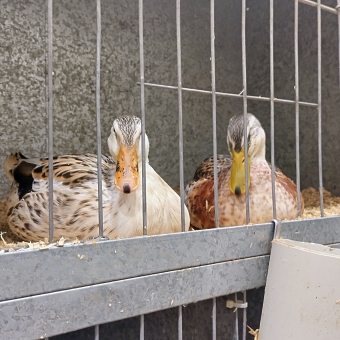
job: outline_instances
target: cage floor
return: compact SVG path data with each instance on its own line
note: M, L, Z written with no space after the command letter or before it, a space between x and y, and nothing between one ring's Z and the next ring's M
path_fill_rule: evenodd
M21 246L28 244L14 234L10 229L7 223L5 200L0 200L0 247L3 248L12 248L16 246ZM303 215L300 219L316 218L320 217L320 202L319 191L314 188L303 189L302 194L304 198L305 206ZM324 199L324 216L331 216L340 215L340 197L335 197L328 191L324 189L323 191Z

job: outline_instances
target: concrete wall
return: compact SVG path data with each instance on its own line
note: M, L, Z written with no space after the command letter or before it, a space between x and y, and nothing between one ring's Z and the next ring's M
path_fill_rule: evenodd
M0 158L2 162L9 152L19 150L30 156L47 156L46 93L46 1L1 1L0 60L1 64L0 87L1 120L0 131ZM84 0L54 1L54 58L54 154L96 152L95 97L95 76L96 12L95 1ZM122 114L140 114L139 64L138 11L136 1L116 1L102 0L101 103L103 152L108 153L106 142L113 119ZM337 16L323 11L322 19L323 131L324 186L335 193L340 193L334 155L339 152L338 130L339 122ZM177 187L179 183L178 148L178 107L176 91L148 88L146 94L147 132L151 142L150 163L171 186ZM164 0L145 2L144 38L145 42L145 80L149 82L177 85L176 51L175 2ZM202 0L189 0L182 3L182 46L183 86L209 90L211 82L210 69L210 45L209 2ZM241 57L241 5L239 1L227 1L216 0L216 83L218 91L237 93L242 91ZM248 94L269 96L269 6L267 1L248 0L247 5L247 62ZM197 165L206 157L212 154L211 98L207 95L183 93L185 181L189 181ZM294 100L293 1L275 1L275 70L275 97ZM317 72L316 9L300 3L300 100L317 102ZM278 104L275 107L275 141L276 163L286 174L295 179L295 106ZM318 186L317 147L317 113L315 109L301 107L301 187ZM233 114L242 112L242 100L219 97L217 101L218 131L218 152L227 152L225 136L228 120ZM267 156L270 148L269 127L269 103L249 101L248 110L259 117L267 133ZM0 198L8 189L8 180L0 168ZM329 0L327 4L335 6L336 0Z
M19 150L30 156L46 156L47 144L46 93L46 10L45 1L1 1L0 55L2 68L0 83L1 106L0 157L2 162L9 152ZM54 154L96 152L95 97L96 15L95 1L83 0L54 1L53 15L54 111ZM103 153L108 152L106 142L112 122L116 116L127 114L140 115L139 61L138 8L135 0L115 2L104 0L102 5L101 108ZM177 92L157 89L146 89L146 100L147 132L151 142L150 163L172 187L179 186L178 143L178 113ZM145 81L171 85L177 85L176 29L175 24L175 1L145 1L144 37L145 41ZM202 0L191 0L182 3L182 32L183 86L210 90L210 63L209 3ZM238 26L240 9L238 1L227 3L218 0L216 10L216 53L217 83L219 90L240 92L241 88L240 42L238 38L240 30ZM185 172L186 182L190 179L197 165L206 157L212 154L211 96L184 93L183 98L185 149ZM226 151L224 132L229 118L235 110L226 100L218 102L218 139L220 152ZM8 181L1 168L0 177L0 197L8 189ZM236 111L241 111L239 100Z
M46 85L46 1L0 0L0 103L1 113L0 136L0 157L1 163L8 153L19 150L30 156L47 156ZM95 99L96 13L95 1L83 0L59 0L54 2L54 61L54 154L96 152ZM113 119L120 115L129 114L140 115L139 61L138 8L136 0L113 1L102 0L101 110L102 118L103 153L108 152L106 142ZM323 170L324 187L340 195L338 164L339 142L339 77L337 23L337 15L322 12L322 54ZM146 94L147 131L151 144L150 163L172 187L179 186L178 143L178 107L176 91L148 88ZM177 85L175 7L175 1L163 0L145 1L144 22L145 56L145 81L171 85ZM209 2L204 0L183 0L181 7L183 86L209 90L211 85L210 58ZM237 93L242 92L241 49L241 2L237 0L216 0L216 82L218 91ZM250 95L269 96L269 1L247 0L247 65L248 91ZM212 154L211 98L207 95L183 93L185 181L190 180L197 165L206 157ZM294 1L275 0L275 97L294 100L294 42L293 37ZM317 102L317 67L316 10L300 3L299 49L300 59L300 100ZM295 180L295 106L276 104L275 109L275 148L276 164L289 176ZM318 187L317 146L317 110L301 107L300 114L301 180L302 188L310 186ZM243 110L242 99L217 97L218 135L218 152L227 153L225 134L229 118ZM267 133L267 158L270 154L269 122L270 112L269 103L248 101L248 109L260 119ZM261 299L256 298L250 306L251 317L248 323L255 328L259 322ZM8 181L1 167L0 172L0 198L4 195L8 187ZM197 304L200 311L205 311L204 319L210 324L210 312L205 303ZM204 340L210 333L209 325L198 330ZM131 334L139 329L120 323L119 332L126 327ZM335 7L336 0L322 1ZM167 321L169 311L159 317ZM224 330L229 333L233 325L228 324ZM186 337L198 339L192 332ZM128 335L122 335L122 339L129 339ZM175 324L170 332L175 332ZM112 329L104 333L111 334Z
M338 155L340 151L339 136L340 123L339 114L339 105L338 20L336 15L322 11L322 134L323 156L323 175L324 187L336 194L340 194L338 165ZM250 8L247 13L248 19L247 44L249 93L256 95L269 96L270 91L269 58L269 1L248 0L246 5ZM294 87L295 83L294 56L294 1L275 0L274 17L274 57L275 97L294 100L295 96ZM317 103L317 13L315 8L299 3L299 60L300 82L300 100ZM316 108L300 107L300 145L301 187L305 188L311 186L318 189L318 143L317 139L318 119ZM295 180L296 176L295 167L295 105L275 104L275 152L277 165L290 177ZM259 117L267 133L267 160L270 156L270 129L269 125L270 107L268 103L249 102L249 110ZM324 5L336 6L336 0L321 1Z

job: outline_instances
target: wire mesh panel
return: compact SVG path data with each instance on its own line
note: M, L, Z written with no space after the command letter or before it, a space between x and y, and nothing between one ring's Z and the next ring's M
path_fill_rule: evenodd
M317 163L320 215L324 217L323 131L327 118L324 111L322 53L323 13L339 15L339 7L323 5L321 1L291 0L293 11L292 59L294 86L289 97L276 90L277 78L275 64L281 60L276 54L276 7L283 4L272 0L258 8L259 14L267 13L266 49L268 56L268 77L262 77L270 90L264 96L254 90L254 81L249 82L249 74L255 73L248 27L252 11L257 11L253 1L245 1L226 4L216 0L189 3L193 6L189 11L187 1L166 2L166 12L154 2L139 0L138 5L127 3L121 6L98 0L93 2L94 15L85 12L95 34L85 40L85 45L92 44L93 74L91 80L93 87L92 101L94 117L98 194L98 239L94 242L87 242L16 252L5 250L0 255L0 267L6 274L6 288L0 295L1 338L44 338L87 327L94 327L86 334L95 339L107 338L110 323L128 319L134 332L142 339L161 334L166 327L154 327L152 313L163 311L173 325L161 337L165 339L207 338L218 339L224 336L245 340L247 336L247 290L265 285L271 242L277 217L277 196L275 182L275 165L280 164L277 137L281 106L289 106L293 113L295 146L293 157L297 196L298 216L302 215L302 203L300 193L303 180L301 146L306 138L301 131L304 109L311 110L316 118ZM221 207L218 160L219 150L226 150L219 134L225 118L233 115L236 106L243 115L244 165L248 169L249 144L247 126L249 108L255 108L259 104L268 104L264 121L270 132L272 220L265 224L225 228L220 222ZM130 107L138 106L135 113L141 117L142 191L142 238L109 241L104 229L102 149L103 129L113 114L107 103L116 108L118 113L131 114L122 104L129 97L137 98ZM181 230L179 234L151 236L148 224L148 195L146 131L150 125L155 136L154 150L164 142L166 147L165 166L171 168L179 185ZM187 164L197 157L196 146L212 153L213 165L214 229L185 233L185 185L189 177ZM60 17L60 7L69 5L46 0L47 46L46 51L48 168L54 170L53 158L60 134L54 130L59 104L63 99L55 55L59 53L58 39L64 18ZM237 33L227 33L235 36L239 47L238 81L239 91L230 91L228 80L221 86L220 77L221 53L219 32L224 32L224 12L217 9L229 7L237 14ZM317 88L316 96L307 97L303 91L303 81L299 44L302 39L299 30L302 5L313 10L316 18L315 37L317 78L311 86ZM284 222L282 228L283 237L338 246L340 242L339 217ZM189 49L199 42L185 36L191 23L187 20L194 11L192 22L200 28L202 16L195 20L196 11L203 9L207 52L202 64L209 69L206 83L200 79L201 69L195 65L196 60L188 61ZM197 133L193 128L199 115L191 114L187 105L195 105L202 98L208 102L207 119L210 133ZM170 66L170 81L157 72L157 51L148 46L153 38L166 41L163 46L172 45L162 57ZM53 171L48 172L49 243L55 240L54 188L59 184L54 182ZM122 50L134 45L135 61L118 67L112 73L107 64L113 63L110 54L121 47L120 61L131 52L123 54ZM121 32L113 43L107 43L111 25L110 10L119 14L132 16L118 22ZM132 71L133 82L128 90L119 88L119 67ZM245 207L246 225L251 221L249 190L250 174L245 170ZM170 110L157 117L154 110L155 103L159 105L161 111L167 111L166 103L175 103L174 116ZM204 326L192 324L191 314L197 316L203 309L205 313ZM151 28L160 27L169 37L156 37L157 32L147 30L151 22ZM122 42L125 30L134 32L134 39ZM218 100L238 103L222 110ZM72 25L68 29L81 40L82 32ZM76 10L72 15L74 25L79 20ZM164 130L174 131L175 135L165 137ZM170 139L175 140L176 151L171 150ZM188 151L188 134L194 147ZM229 294L227 304L221 297ZM195 334L195 330L204 328L201 334ZM164 12L152 17L153 11ZM88 5L81 2L74 7ZM198 74L189 79L191 72ZM172 158L179 160L173 165ZM162 169L161 160L157 166Z

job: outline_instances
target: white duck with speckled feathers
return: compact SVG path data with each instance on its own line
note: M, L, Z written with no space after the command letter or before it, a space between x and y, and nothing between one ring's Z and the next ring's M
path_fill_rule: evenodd
M111 239L132 237L143 235L142 191L142 159L141 136L141 122L139 118L134 116L122 116L114 120L108 140L109 151L112 157L102 156L103 215L104 235ZM98 235L98 197L97 156L93 154L67 155L56 157L53 161L53 184L54 196L53 205L54 227L54 239L58 241L62 237L69 239L87 239ZM7 198L8 222L11 230L23 239L33 241L42 240L48 237L48 159L27 159L19 153L8 156L5 162L5 169L12 181L12 185ZM171 233L181 231L181 213L180 198L176 193L155 171L148 163L149 141L145 134L147 223L147 235ZM185 207L185 231L189 226L189 214Z

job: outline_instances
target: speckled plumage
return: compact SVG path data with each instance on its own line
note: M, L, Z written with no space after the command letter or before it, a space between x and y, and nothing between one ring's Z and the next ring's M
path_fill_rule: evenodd
M104 234L111 239L139 236L143 234L142 221L141 149L140 145L141 125L139 117L125 116L115 119L108 142L111 156L102 156L103 217L104 221ZM54 240L64 237L70 239L87 239L98 235L98 207L97 156L92 154L83 155L67 155L55 157L53 161L54 219ZM8 156L5 162L5 170L12 181L12 185L7 196L8 222L12 231L25 240L37 241L48 237L48 159L24 159L22 155L18 153ZM181 230L180 198L147 163L146 168L147 213L148 235L176 232ZM114 178L116 174L117 154L121 145L128 147L136 146L137 154L137 168L139 180L139 184L136 189L127 194L117 189ZM189 216L186 210L186 231L189 226ZM148 156L149 143L146 135L146 156ZM30 180L31 175L31 186L27 191L27 184ZM19 199L21 192L23 197Z
M249 192L250 222L255 223L263 223L268 222L273 218L271 173L271 166L265 159L265 135L260 123L254 116L249 114L247 130L248 136L248 145L250 161L250 183ZM213 158L207 158L198 168L195 173L194 178L186 187L186 204L189 210L191 223L194 228L202 229L215 227L215 213L213 163ZM246 223L246 194L238 195L231 192L229 184L231 173L232 157L224 155L218 155L217 161L219 200L219 214L220 226L231 226L242 225ZM296 185L276 167L275 172L275 183L277 216L280 220L297 218L298 214ZM231 153L234 149L241 150L243 146L243 115L233 117L230 121L228 129L228 146ZM301 194L301 207L303 212L303 199Z

